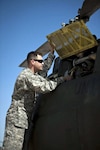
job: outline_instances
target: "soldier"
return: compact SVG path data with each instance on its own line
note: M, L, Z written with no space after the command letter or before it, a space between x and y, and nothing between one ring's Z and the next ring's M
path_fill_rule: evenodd
M30 124L31 120L31 116L33 109L33 103L35 98L35 94L36 92L41 93L45 93L49 92L53 90L57 87L57 85L67 80L66 76L64 77L60 77L55 79L55 81L49 80L47 80L38 74L39 70L43 70L43 59L41 55L42 54L37 53L32 51L33 52L28 53L27 58L28 67L23 70L19 75L17 78L12 96L12 101L10 107L7 112L6 121L5 133L4 137L3 148L5 150L22 150L24 138L25 131L27 130Z

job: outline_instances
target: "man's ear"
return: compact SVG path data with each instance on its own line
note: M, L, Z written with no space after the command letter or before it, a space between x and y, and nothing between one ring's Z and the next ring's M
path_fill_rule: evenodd
M34 59L32 59L31 62L33 65L35 63Z

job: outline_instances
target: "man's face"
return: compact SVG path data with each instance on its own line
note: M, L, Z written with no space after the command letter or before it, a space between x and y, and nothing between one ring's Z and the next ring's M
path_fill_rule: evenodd
M38 58L34 59L34 68L36 72L42 70L43 70L43 66L44 64L43 59L41 55L37 55L37 57Z

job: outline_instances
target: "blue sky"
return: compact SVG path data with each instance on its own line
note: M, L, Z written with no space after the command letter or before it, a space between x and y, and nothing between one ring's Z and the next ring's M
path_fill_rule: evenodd
M3 139L5 124L5 120L7 109L9 108L11 101L11 97L13 90L14 85L16 78L22 69L22 68L18 67L19 64L25 59L28 52L32 50L35 50L43 44L47 39L46 40L46 35L47 35L61 28L61 23L63 22L68 23L69 19L73 18L77 15L78 7L79 9L82 5L83 0L50 0L46 1L46 0L13 0L0 0L0 57L1 55L0 62L0 70L1 74L0 81L1 96L0 101L0 141L4 140ZM91 16L90 21L86 24L90 31L98 37L96 38L100 38L99 22L100 14L100 9ZM52 71L50 69L49 73Z

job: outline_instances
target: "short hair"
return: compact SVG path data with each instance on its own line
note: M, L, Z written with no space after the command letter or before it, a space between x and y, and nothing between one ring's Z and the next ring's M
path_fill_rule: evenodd
M28 53L27 56L27 62L29 62L29 60L34 59L36 59L37 55L41 55L42 57L42 54L38 52L37 52L32 51Z

